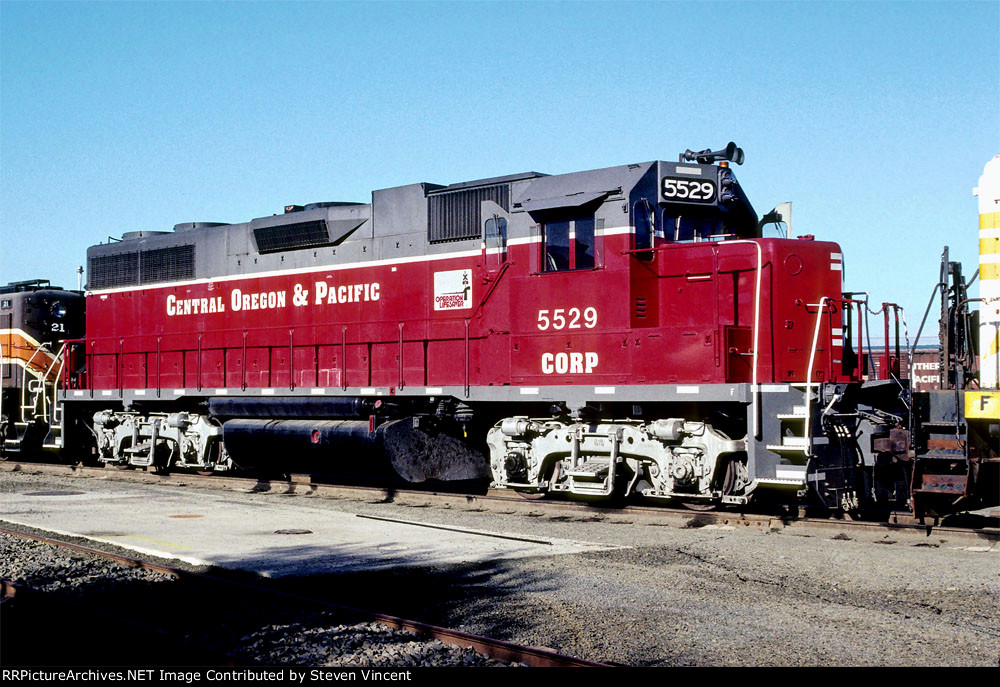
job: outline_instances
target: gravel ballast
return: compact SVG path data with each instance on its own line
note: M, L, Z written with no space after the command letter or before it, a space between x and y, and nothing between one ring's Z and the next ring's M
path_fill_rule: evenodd
M344 667L348 668L501 666L510 665L479 654L473 650L422 638L412 633L371 622L339 624L333 614L305 610L293 611L286 600L273 600L273 615L298 619L284 624L268 624L269 607L265 597L257 596L252 605L239 598L226 605L217 596L212 603L220 618L200 617L195 609L184 622L210 626L210 640L219 656L227 655L251 664ZM170 586L179 584L173 576L150 570L122 565L111 560L0 532L0 579L68 601L70 613L81 612L73 602L82 602L98 611L171 631L200 646L205 645L186 627L178 631L170 613L155 608L158 599L166 603L173 595ZM88 661L88 657L75 654L71 647L49 641L45 659L55 665ZM121 649L108 660L89 659L103 664L129 662ZM17 665L19 656L5 655L4 666ZM0 632L17 632L8 623ZM187 599L193 605L201 605L196 599ZM242 635L248 626L257 629ZM143 599L141 607L131 602Z

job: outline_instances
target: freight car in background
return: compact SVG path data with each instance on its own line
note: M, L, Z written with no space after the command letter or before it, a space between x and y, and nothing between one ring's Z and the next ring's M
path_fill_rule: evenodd
M909 377L914 391L924 391L940 389L940 348L916 349L913 354Z
M136 467L222 470L307 454L335 469L358 472L385 456L391 469L405 480L486 478L496 486L534 494L563 493L593 500L635 496L700 506L743 505L761 494L811 495L832 509L902 506L910 495L904 469L908 418L897 354L876 379L864 374L861 341L867 302L842 293L843 252L836 243L806 238L762 238L762 226L780 214L759 219L729 164L742 162L742 151L732 144L722 151L685 151L676 162L662 160L554 176L531 172L443 186L423 183L373 191L370 203L334 202L286 206L285 213L234 224L192 221L165 232L134 232L88 251L88 325L69 369L86 369L63 394L70 430L82 442L96 435L99 461Z
M900 377L908 380L913 391L926 391L940 388L940 347L925 345L913 349L910 356L902 356L900 363ZM880 352L874 352L872 359L872 372L877 376L880 372L884 357ZM908 358L912 357L912 363Z

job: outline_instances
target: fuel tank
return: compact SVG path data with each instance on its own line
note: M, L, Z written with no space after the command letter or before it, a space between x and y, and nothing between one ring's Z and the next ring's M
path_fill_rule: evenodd
M490 473L485 455L460 439L438 431L432 418L408 417L377 423L373 420L235 419L223 423L223 439L226 449L241 466L267 467L280 465L283 471L305 469L360 478L387 478L413 484L432 481L488 480Z

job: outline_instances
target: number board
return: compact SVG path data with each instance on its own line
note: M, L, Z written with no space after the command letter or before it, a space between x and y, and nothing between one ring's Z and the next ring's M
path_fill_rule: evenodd
M663 200L671 202L706 203L716 203L716 185L712 180L670 177L662 177L661 192Z

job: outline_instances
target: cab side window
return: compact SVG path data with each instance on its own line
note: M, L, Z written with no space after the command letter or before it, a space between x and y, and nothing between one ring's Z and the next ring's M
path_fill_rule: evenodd
M570 233L572 222L565 220L554 220L543 223L543 242L544 264L543 270L548 272L561 271L572 269L570 254Z
M485 239L487 249L497 250L502 253L506 253L507 239L507 220L502 217L494 217L485 222Z
M592 214L575 216L559 215L551 215L542 222L542 258L541 271L546 272L592 269L597 266L597 232L598 224Z
M668 239L678 242L705 241L726 234L726 228L721 220L695 214L673 216L664 211L662 222Z
M591 269L595 267L595 223L593 217L575 220L573 236L574 242L574 269Z

